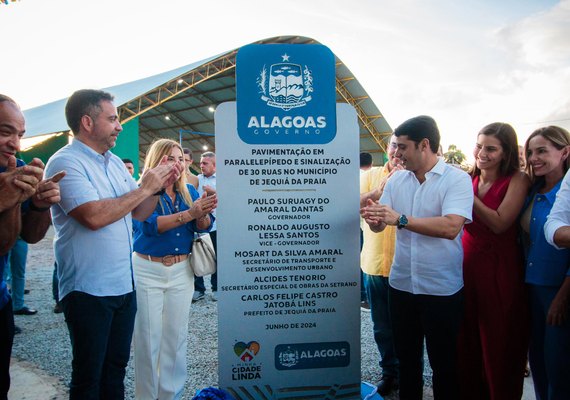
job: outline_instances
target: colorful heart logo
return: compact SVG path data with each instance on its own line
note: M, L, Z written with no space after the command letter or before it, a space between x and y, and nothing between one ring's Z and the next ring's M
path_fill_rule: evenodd
M253 341L248 342L250 343L238 342L234 345L234 351L237 356L241 358L243 354L247 352L248 353L252 356L254 356L259 352L260 348L259 342Z

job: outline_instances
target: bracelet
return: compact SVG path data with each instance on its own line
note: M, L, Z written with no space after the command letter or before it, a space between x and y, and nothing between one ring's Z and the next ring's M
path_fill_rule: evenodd
M180 224L184 224L185 222L184 214L183 212L178 214L177 220Z
M164 187L162 190L156 192L156 194L155 192L153 196L159 196L164 194L166 189Z
M50 207L37 207L34 203L30 201L29 205L29 209L33 211L40 212L44 212L50 210Z

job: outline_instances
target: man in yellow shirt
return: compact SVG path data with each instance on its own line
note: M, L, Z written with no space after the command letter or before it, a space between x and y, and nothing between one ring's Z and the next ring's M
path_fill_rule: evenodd
M378 386L378 393L383 396L398 388L398 363L394 347L390 317L388 297L389 289L388 279L395 249L396 235L396 226L388 226L383 232L377 233L372 232L367 224L362 224L364 239L363 247L361 253L361 267L364 278L364 285L370 306L373 326L374 338L381 356L380 365L382 369L382 376ZM388 161L383 167L370 169L360 175L361 207L364 207L369 199L375 202L379 200L386 182L393 172L402 168L400 160L394 157L396 150L396 138L392 136L387 150Z
M373 167L373 160L371 154L367 152L360 152L360 177L364 173L371 170ZM361 270L360 273L361 289L360 291L361 309L366 312L370 312L370 306L368 302L367 295L365 290L365 286L363 273ZM360 250L362 250L363 242L363 235L362 226L366 224L362 218L360 218Z

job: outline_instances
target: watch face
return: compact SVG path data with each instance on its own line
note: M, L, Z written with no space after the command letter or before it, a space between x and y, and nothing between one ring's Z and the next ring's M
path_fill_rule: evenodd
M406 216L405 215L401 215L398 220L398 228L403 228L408 224L408 220Z

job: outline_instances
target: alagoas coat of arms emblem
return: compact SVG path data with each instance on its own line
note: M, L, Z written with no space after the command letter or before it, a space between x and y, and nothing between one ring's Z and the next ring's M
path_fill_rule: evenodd
M283 62L270 65L269 70L265 64L257 79L257 83L262 100L272 107L280 108L286 111L291 109L305 106L312 98L311 93L313 92L312 77L312 73L306 64L303 68L301 65L289 62L290 55L282 55Z

